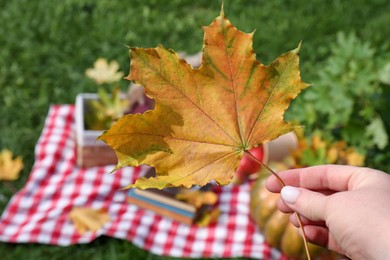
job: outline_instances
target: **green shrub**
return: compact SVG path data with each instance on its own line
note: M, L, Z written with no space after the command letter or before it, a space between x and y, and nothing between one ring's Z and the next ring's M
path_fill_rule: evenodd
M378 112L382 92L380 74L380 56L370 44L362 41L353 33L339 33L335 43L330 47L331 55L324 61L315 65L317 73L313 80L313 86L304 92L300 98L295 102L290 112L290 116L307 127L307 132L321 131L328 140L344 140L350 145L356 147L361 153L366 154L370 150L377 149L382 150L388 145L388 136L381 116Z

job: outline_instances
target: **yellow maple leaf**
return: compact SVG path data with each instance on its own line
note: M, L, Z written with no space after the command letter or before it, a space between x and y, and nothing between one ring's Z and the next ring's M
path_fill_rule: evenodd
M95 61L94 66L93 68L90 68L85 71L86 76L96 81L97 84L112 83L116 82L123 77L123 73L122 72L118 72L119 66L118 62L114 61L109 62L105 59L104 58L100 58Z
M74 207L71 211L69 217L74 224L77 231L82 234L86 232L87 231L92 231L94 232L100 229L103 225L109 221L110 221L110 218L108 214L105 210L101 209L95 209L80 207Z
M0 154L0 180L12 181L17 179L19 176L20 171L23 169L23 162L21 157L19 156L14 159L13 158L13 154L10 150L4 149Z
M182 200L196 207L197 208L199 208L204 205L213 205L217 202L218 198L217 194L211 191L191 190L187 190L189 191L184 191L177 194L176 197L178 200Z
M140 177L135 183L126 187L151 188L161 188L175 186L191 187L193 185L204 185L213 180L222 185L230 183L243 153L294 129L296 125L284 121L283 116L290 103L307 84L301 81L299 69L299 47L280 56L267 67L257 61L252 47L253 33L244 33L234 27L222 12L209 26L204 27L204 41L202 62L199 68L193 68L174 52L161 46L154 48L130 48L131 64L128 79L145 86L145 94L156 101L155 109L142 114L128 115L124 116L99 138L114 149L118 158L118 168L128 165L134 166L146 164L156 168L157 176L149 178Z

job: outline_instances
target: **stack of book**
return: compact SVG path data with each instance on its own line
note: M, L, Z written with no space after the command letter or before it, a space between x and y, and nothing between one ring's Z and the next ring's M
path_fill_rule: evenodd
M180 188L168 188L160 190L156 189L150 189L142 190L134 188L133 189L129 189L127 199L129 203L133 204L145 209L151 210L158 214L168 217L177 221L190 225L194 223L208 207L204 206L198 209L193 205L183 201L176 199L176 194L180 193ZM151 176L155 173L153 168L145 176ZM202 189L207 189L207 187Z

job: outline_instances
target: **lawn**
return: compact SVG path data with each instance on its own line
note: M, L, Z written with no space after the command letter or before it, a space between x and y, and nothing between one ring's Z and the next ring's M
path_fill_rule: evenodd
M12 195L25 184L34 161L34 146L39 136L50 104L63 104L74 103L76 95L81 92L96 92L96 85L83 74L98 57L119 61L121 71L128 73L129 67L128 46L154 47L160 44L172 49L189 53L198 52L202 47L202 25L208 25L220 13L221 1L201 0L197 1L185 0L131 0L127 1L109 0L65 0L61 1L43 0L38 1L24 0L3 1L0 14L0 150L6 148L23 157L25 167L18 181L12 182L0 182L0 214L4 209ZM260 61L267 64L281 54L296 47L302 41L301 56L303 80L315 84L322 79L319 74L331 55L336 55L331 49L340 34L353 35L362 46L367 45L372 51L364 63L372 63L372 69L365 73L374 79L369 82L381 90L369 101L375 105L375 114L380 116L388 133L390 128L390 116L387 111L387 104L390 100L389 86L375 79L383 65L390 62L390 4L388 0L325 1L321 0L230 1L224 0L225 15L240 29L249 33L256 29L253 46ZM65 247L66 248L44 245L20 245L0 244L1 259L62 259L70 256L79 259L127 259L131 255L136 259L170 259L152 255L124 241L108 238L101 238L90 244ZM381 149L374 147L367 148L367 165L385 170L390 169L390 154L388 146ZM128 82L123 80L121 87L126 90Z

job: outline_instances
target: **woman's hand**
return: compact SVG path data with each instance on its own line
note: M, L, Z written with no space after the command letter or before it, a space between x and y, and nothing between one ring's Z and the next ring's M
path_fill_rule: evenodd
M271 192L281 192L281 199L278 204L279 210L286 213L296 212L301 216L306 237L309 241L315 244L325 246L332 250L336 251L353 259L390 259L390 175L380 171L367 168L348 166L324 165L320 166L289 170L278 173L287 186L283 188L275 177L271 176L267 179L266 186ZM300 227L294 213L289 217L293 224Z

